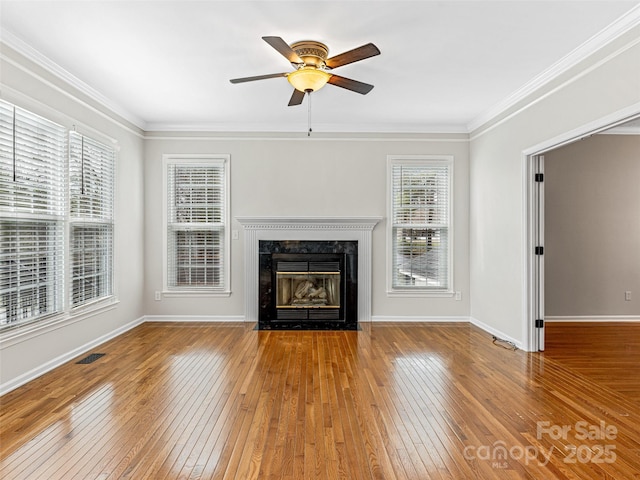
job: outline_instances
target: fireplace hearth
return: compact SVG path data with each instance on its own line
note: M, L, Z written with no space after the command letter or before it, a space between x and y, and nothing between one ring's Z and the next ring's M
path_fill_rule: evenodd
M358 252L358 241L330 241L288 240L284 241L263 240L259 242L259 301L258 330L285 329L354 330L358 328L357 296Z

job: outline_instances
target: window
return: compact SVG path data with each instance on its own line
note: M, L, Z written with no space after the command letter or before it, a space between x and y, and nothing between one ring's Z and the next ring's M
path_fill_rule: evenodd
M0 101L0 328L12 326L67 312L74 308L112 295L113 231L113 177L115 165L115 149L73 132L69 135L67 148L67 130L63 127L4 101Z
M390 248L388 287L390 294L450 294L452 290L451 273L451 187L452 157L434 156L389 156L388 161L389 193L389 214L388 237Z
M113 191L115 156L115 149L72 131L70 137L69 164L70 218L70 262L71 276L70 301L71 307L77 307L112 295L113 227Z
M4 101L0 102L0 327L19 324L63 311L64 266L65 182L66 132L63 127Z
M171 291L199 291L228 293L228 234L227 221L228 187L226 167L229 157L211 156L181 156L165 155L165 164L167 201L166 228L166 290Z

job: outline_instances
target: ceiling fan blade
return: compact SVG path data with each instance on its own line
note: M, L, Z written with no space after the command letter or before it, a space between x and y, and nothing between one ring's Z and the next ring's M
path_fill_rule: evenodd
M375 56L380 54L380 50L372 43L367 44L362 46L330 58L326 60L326 66L333 69L334 68Z
M293 93L290 100L288 104L288 106L293 106L300 105L304 99L305 93L300 91L296 89L294 89Z
M332 74L328 81L330 84L356 92L364 95L370 92L375 86L368 84L333 74Z
M301 64L305 62L301 59L298 55L281 37L271 36L266 36L261 38L266 42L292 63L297 64Z
M247 82L266 79L282 77L286 77L289 73L278 73L276 74L271 74L256 76L231 79L230 82L234 84Z

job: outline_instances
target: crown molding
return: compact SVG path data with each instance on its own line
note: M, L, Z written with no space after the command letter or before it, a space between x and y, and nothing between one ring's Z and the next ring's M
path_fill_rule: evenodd
M623 125L612 128L599 133L606 135L640 135L640 124L636 124L632 125Z
M469 143L470 140L468 134L440 134L436 133L424 134L400 133L395 134L371 132L365 133L341 132L328 133L316 132L310 137L305 133L298 132L169 132L145 132L144 140L155 141L237 141L272 141L323 142L397 142L408 143L412 142L425 143Z
M209 123L172 123L150 122L146 124L146 132L188 132L211 133L236 133L240 132L261 133L297 133L307 135L307 126L300 123L283 124L275 127L270 123L243 123L231 124ZM317 134L332 133L341 133L364 134L368 133L389 134L468 134L466 125L422 124L372 124L348 125L331 123L321 124L314 123L312 137Z
M510 109L542 87L569 70L617 38L640 24L640 5L637 5L607 27L596 34L537 76L500 102L471 121L467 126L467 132L470 133L496 118Z
M105 108L129 122L142 130L146 130L147 125L144 120L113 101L38 51L25 42L14 34L4 28L0 30L0 41L27 59L65 82Z

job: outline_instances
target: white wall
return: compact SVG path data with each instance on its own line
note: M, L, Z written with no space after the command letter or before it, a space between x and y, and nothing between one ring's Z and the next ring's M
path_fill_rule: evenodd
M143 160L144 140L139 130L116 118L60 80L24 58L6 46L0 43L1 97L6 100L70 128L76 125L79 131L91 136L103 135L107 139L116 139L119 150L116 169L115 234L115 281L118 303L110 309L92 316L79 315L54 327L40 328L26 335L25 328L3 332L0 336L0 393L16 386L78 353L97 341L125 328L143 316L142 292L144 279L143 254L144 245Z
M467 317L469 313L468 234L468 141L465 135L429 137L408 136L404 138L376 135L351 137L291 135L218 138L199 134L171 135L158 133L149 136L146 148L145 181L146 223L146 267L145 310L148 315L244 316L244 276L242 226L234 220L236 216L379 216L385 219L374 228L372 243L373 251L373 300L372 317L386 318ZM162 247L162 155L169 153L207 153L230 154L232 229L239 230L240 240L231 240L231 296L227 298L165 298L161 301L154 301L154 292L162 289L163 252ZM462 293L462 302L451 298L388 298L386 292L386 159L388 154L446 154L454 156L454 223L455 234L454 257L454 288Z
M640 317L640 187L640 135L596 135L545 153L545 317L595 318L604 316L613 319L630 316ZM632 291L632 301L625 301L625 291Z
M470 260L471 290L471 316L479 323L516 341L529 349L526 324L527 309L525 253L525 164L523 152L533 147L597 121L636 106L640 112L640 28L636 27L573 68L565 72L542 90L521 102L489 125L485 125L472 133L470 154L471 160L470 182L471 186Z

